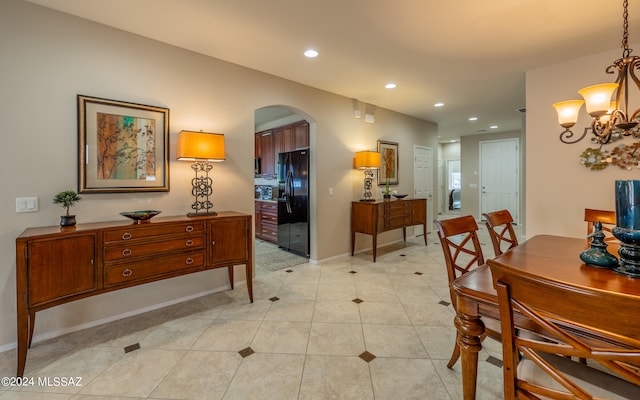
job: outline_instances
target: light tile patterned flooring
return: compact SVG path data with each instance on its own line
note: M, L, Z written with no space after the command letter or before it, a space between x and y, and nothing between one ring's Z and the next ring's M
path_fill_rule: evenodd
M436 232L428 234L428 247L420 237L378 249L378 261L373 264L370 252L319 265L305 264L274 272L260 273L254 280L254 304L249 304L245 284L237 284L235 290L222 292L35 344L29 351L25 376L37 378L51 377L50 385L31 385L19 388L0 386L0 399L58 400L139 399L311 400L322 399L357 400L462 399L460 361L451 369L445 368L455 341L454 314L451 306L443 257ZM501 357L500 344L487 338L480 356L477 399L502 399L502 369L485 360ZM0 376L9 377L15 374L15 354L14 350L0 354ZM56 386L54 378L82 377L81 386ZM493 254L485 227L481 226L481 238L486 258ZM125 347L138 344L140 348L126 353ZM356 240L370 240L367 235Z

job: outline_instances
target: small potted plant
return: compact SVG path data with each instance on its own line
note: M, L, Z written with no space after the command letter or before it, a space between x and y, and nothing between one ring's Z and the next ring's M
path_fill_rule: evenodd
M54 198L53 201L54 204L58 204L62 207L66 209L66 215L61 216L60 226L73 226L76 224L75 215L70 215L70 208L76 204L81 198L75 191L71 190L67 190L58 193Z
M386 187L383 193L383 198L386 199L390 199L391 195L390 190L390 178L387 178L386 181Z

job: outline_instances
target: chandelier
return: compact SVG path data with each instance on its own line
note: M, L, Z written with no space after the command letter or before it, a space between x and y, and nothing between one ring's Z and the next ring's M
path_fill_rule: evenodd
M623 53L621 58L613 62L605 71L609 74L617 73L617 77L614 83L607 83L586 87L578 91L584 100L572 100L564 101L553 104L558 114L559 124L565 129L560 135L560 141L567 144L580 142L590 130L593 135L591 142L601 147L595 152L603 157L603 163L612 163L629 170L631 166L637 167L640 160L640 155L635 154L638 149L638 143L630 146L619 145L610 154L603 150L603 145L628 137L640 138L640 107L630 112L629 107L629 93L630 85L635 85L636 90L640 92L640 80L636 74L640 66L640 57L631 55L632 51L628 46L628 0L623 0L623 34L622 43ZM586 109L592 120L590 127L584 129L582 135L576 138L571 129L576 123L578 119L578 114L583 104L586 104Z

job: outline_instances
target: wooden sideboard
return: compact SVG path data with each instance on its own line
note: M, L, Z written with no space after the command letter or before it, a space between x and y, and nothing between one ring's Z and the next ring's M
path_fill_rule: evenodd
M17 376L23 376L26 360L27 350L32 341L36 312L65 303L111 291L205 270L224 267L228 269L230 288L234 288L233 270L235 265L245 265L249 298L253 303L252 280L252 216L229 211L214 216L196 217L192 218L184 216L156 217L147 223L133 224L129 221L104 222L78 225L71 227L49 227L27 228L16 240L17 327L18 347Z
M369 202L367 201L359 201L352 202L351 217L351 255L354 256L356 232L372 235L373 261L376 262L377 237L378 233L402 228L403 232L403 238L406 242L406 227L414 225L423 225L424 244L427 245L426 210L426 199L400 199L396 200L389 200Z

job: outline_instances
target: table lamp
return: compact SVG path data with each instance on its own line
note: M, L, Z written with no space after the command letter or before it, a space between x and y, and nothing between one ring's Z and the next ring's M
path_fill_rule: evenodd
M177 151L177 160L193 161L191 168L195 171L195 176L192 180L192 193L195 198L194 202L191 206L193 212L187 214L191 217L210 215L217 215L216 211L210 210L214 207L209 198L213 191L212 186L212 180L209 176L209 172L212 168L211 162L219 162L225 160L224 140L224 134L188 131L182 131L178 134Z
M381 164L380 153L375 151L361 151L356 153L354 163L354 168L359 169L364 169L364 198L359 201L373 201L371 191L373 179L373 169L379 169Z

